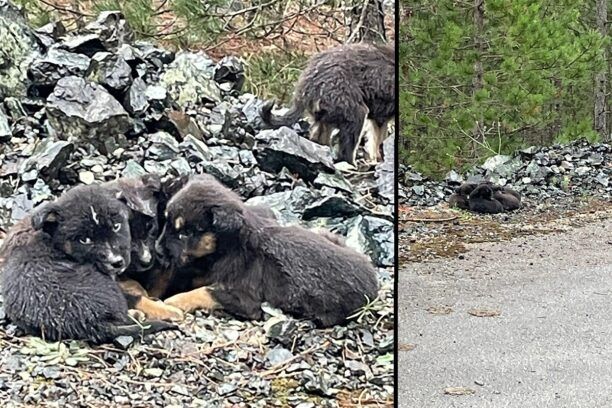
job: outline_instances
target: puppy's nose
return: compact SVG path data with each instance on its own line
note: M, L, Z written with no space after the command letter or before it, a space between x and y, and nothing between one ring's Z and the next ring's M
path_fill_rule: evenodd
M125 265L125 261L122 259L115 261L110 264L113 268L118 270L119 269L123 269Z

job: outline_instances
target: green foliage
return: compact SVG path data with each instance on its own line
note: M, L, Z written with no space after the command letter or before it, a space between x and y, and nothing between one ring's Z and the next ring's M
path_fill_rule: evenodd
M153 21L156 13L153 0L132 0L128 1L112 0L101 0L93 2L93 10L97 14L102 11L108 11L119 10L123 13L128 24L134 30L136 34L142 37L150 37L156 35L156 27Z
M278 102L287 103L291 100L293 92L293 87L306 63L307 57L303 52L286 52L278 50L255 53L247 58L247 63L245 87L247 91L266 99L271 98L275 98Z
M19 6L23 8L30 24L35 27L40 27L52 21L52 15L47 9L43 7L39 1L35 0L15 0L14 3Z
M422 0L417 4L404 0L404 7L412 7L413 15L400 28L400 106L402 145L401 158L429 175L440 175L452 168L465 168L493 154L506 153L528 144L546 144L583 137L594 138L596 134L592 131L593 77L605 65L601 54L607 44L596 31L583 24L583 13L589 12L587 1L517 0L484 0L483 32L477 32L472 2ZM474 87L476 61L482 62L483 75L480 89ZM484 46L482 51L476 46L480 37Z

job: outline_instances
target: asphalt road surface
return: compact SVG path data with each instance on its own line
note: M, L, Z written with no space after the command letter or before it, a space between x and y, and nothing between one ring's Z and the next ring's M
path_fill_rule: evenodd
M496 407L545 408L612 407L612 218L564 233L522 238L506 242L473 245L463 258L405 265L399 272L399 408ZM444 392L450 387L465 387L455 391L462 395L450 395ZM468 312L479 314L500 314L493 317L475 317Z

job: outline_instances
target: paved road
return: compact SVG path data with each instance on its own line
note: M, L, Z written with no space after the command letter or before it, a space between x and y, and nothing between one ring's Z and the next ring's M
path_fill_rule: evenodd
M464 259L446 260L410 265L399 273L399 349L415 349L399 352L399 407L404 408L496 407L539 408L612 407L612 220L606 220L567 233L517 239L510 242L474 245ZM467 387L475 392L470 395L450 396L443 392L448 387ZM467 312L474 309L496 310L502 313L497 317L474 317ZM453 310L447 314L439 314L445 305ZM427 312L432 307L438 314Z

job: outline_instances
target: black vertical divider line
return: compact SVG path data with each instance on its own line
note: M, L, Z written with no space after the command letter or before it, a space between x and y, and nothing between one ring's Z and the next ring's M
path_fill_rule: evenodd
M395 147L394 156L394 251L394 279L393 288L394 316L393 320L394 328L394 357L393 361L394 367L394 399L394 406L398 407L398 354L399 350L398 343L398 296L399 264L399 163L400 130L399 99L399 50L400 26L399 22L400 14L400 0L395 0L394 4L395 8L395 22L394 20L395 36L394 40L395 50L395 126L394 143Z

